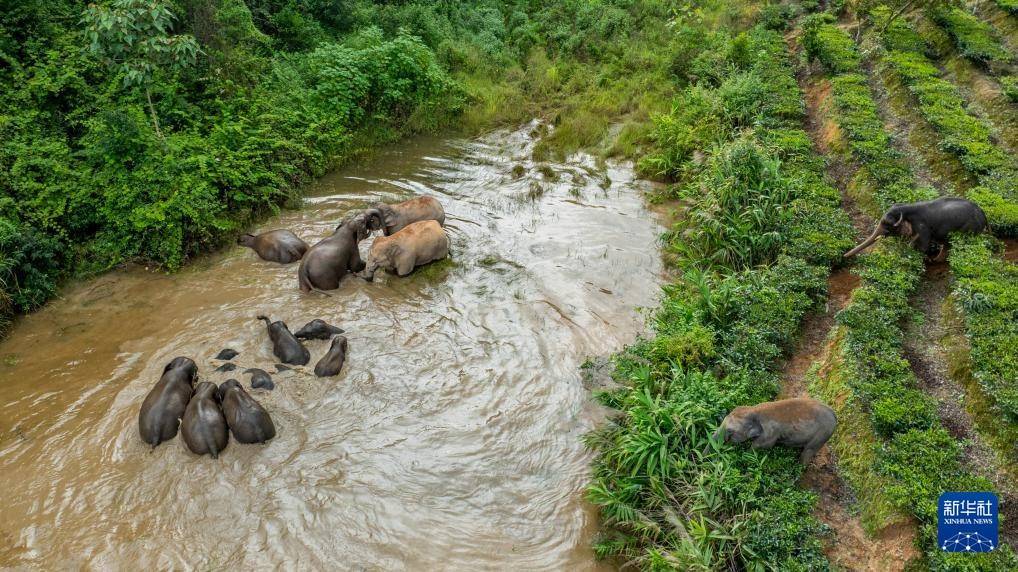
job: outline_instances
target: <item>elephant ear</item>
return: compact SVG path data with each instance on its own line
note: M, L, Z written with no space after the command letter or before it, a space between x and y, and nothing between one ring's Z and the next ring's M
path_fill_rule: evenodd
M746 420L747 437L750 439L757 439L763 432L762 425L757 415L749 415Z

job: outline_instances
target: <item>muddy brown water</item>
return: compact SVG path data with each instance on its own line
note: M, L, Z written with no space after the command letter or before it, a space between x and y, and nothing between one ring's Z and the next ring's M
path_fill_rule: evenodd
M348 278L331 297L298 293L295 266L267 264L239 246L208 257L174 276L131 268L68 288L57 301L18 322L0 352L0 568L109 568L460 569L596 569L590 545L597 516L582 498L591 459L580 438L603 416L582 385L579 367L586 357L616 350L645 330L641 311L657 301L662 272L656 240L661 228L642 202L643 187L626 165L601 165L582 155L540 170L529 161L533 125L472 140L415 139L320 180L302 210L285 212L257 229L290 228L310 241L325 236L348 210L368 200L399 200L421 192L436 195L446 206L453 261L404 278L381 276L372 284ZM238 349L236 364L273 371L274 358L259 313L285 320L293 329L316 317L346 328L351 353L341 375L320 380L308 371L329 347L326 341L311 341L309 368L275 375L275 392L251 392L272 413L279 435L266 446L231 443L218 461L189 454L180 437L151 451L137 435L137 415L142 399L173 356L193 356L203 378L217 383L236 376L249 388L249 376L213 372L220 348Z

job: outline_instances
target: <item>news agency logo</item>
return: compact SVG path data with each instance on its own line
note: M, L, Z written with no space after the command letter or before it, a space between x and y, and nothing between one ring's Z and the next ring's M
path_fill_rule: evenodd
M999 506L997 494L988 492L945 492L938 499L938 544L944 552L990 552L998 547Z

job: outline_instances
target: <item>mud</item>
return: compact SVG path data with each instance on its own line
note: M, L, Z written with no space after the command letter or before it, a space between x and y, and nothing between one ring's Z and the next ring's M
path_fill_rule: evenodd
M546 180L531 159L531 125L474 140L416 139L321 180L303 210L285 212L252 231L289 228L310 242L327 235L349 209L376 200L394 201L430 192L444 202L452 245L451 261L430 265L404 279L379 274L374 284L348 278L331 297L300 294L295 267L262 262L248 249L237 247L199 261L174 276L132 267L70 288L56 302L18 322L0 351L0 567L122 569L597 569L589 544L596 527L594 511L582 500L590 457L580 438L602 417L582 383L579 367L586 357L615 351L645 330L639 307L655 305L663 273L655 242L662 229L643 204L644 187L626 164L598 165L586 155L547 165L557 180ZM316 317L345 328L351 354L340 376L318 380L305 366L275 374L275 392L253 392L273 417L279 435L265 446L231 443L217 462L189 454L179 438L152 451L137 437L138 406L166 363L179 354L197 359L203 380L222 382L231 374L214 372L213 357L225 346L239 351L235 364L271 370L275 360L258 313L286 321L293 329ZM313 364L328 350L328 341L309 341Z

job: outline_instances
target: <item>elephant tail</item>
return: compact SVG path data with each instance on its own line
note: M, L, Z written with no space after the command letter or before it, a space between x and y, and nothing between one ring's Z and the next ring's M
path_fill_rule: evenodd
M316 292L331 297L331 294L315 287L311 282L307 270L306 265L302 263L298 271L299 285L301 291L305 293Z
M255 317L257 318L255 319L265 321L266 324L269 325L271 324L271 319L264 315L259 315Z

